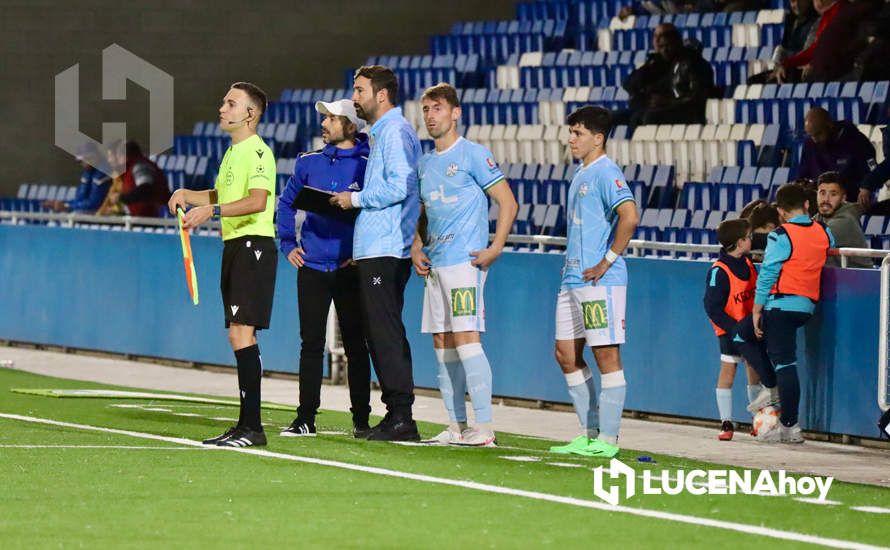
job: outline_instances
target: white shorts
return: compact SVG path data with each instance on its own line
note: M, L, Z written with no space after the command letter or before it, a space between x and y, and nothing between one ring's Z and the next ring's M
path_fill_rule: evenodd
M556 340L572 340L584 338L588 346L593 347L624 344L625 337L626 286L588 286L560 291L557 301L556 314Z
M421 333L465 332L470 331L485 332L485 316L483 290L488 270L480 270L469 262L460 264L438 268L431 268L425 284Z

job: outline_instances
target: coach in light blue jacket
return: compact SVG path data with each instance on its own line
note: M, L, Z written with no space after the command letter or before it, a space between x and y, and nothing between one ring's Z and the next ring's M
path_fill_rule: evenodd
M362 192L339 192L331 201L344 209L361 208L355 229L353 255L358 265L361 300L366 322L367 341L388 412L383 421L371 430L367 439L389 441L415 441L420 439L412 414L414 397L411 354L401 317L404 291L411 269L410 250L419 214L419 193L416 170L421 151L417 135L396 104L398 96L398 80L390 68L375 65L362 67L355 72L353 100L358 116L369 123L371 149Z

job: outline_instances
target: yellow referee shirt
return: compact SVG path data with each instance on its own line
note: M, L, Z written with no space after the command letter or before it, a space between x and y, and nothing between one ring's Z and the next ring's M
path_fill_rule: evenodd
M220 204L234 202L249 196L249 189L263 189L268 191L266 207L262 212L244 216L226 217L221 218L222 240L227 240L245 236L265 236L275 238L274 208L276 173L276 164L272 151L258 135L254 135L229 148L222 159L215 186Z

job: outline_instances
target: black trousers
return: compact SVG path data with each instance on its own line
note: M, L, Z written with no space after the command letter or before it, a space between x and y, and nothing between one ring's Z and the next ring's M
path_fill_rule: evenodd
M401 418L411 418L411 410L414 400L414 390L411 353L402 318L402 311L404 303L404 291L411 272L411 260L391 257L382 257L358 260L359 284L365 331L373 365L382 389L382 399L391 415Z
M366 423L370 412L370 363L362 323L358 284L358 270L354 265L329 272L324 272L305 267L298 270L298 296L301 339L298 416L307 420L313 420L319 407L323 368L325 337L329 309L332 299L336 308L341 333L348 362L348 381L354 421Z

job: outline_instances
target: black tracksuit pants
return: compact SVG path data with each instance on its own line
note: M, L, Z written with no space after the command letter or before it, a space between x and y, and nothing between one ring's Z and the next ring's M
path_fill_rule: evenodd
M366 423L370 412L370 364L362 322L358 282L358 269L354 266L349 266L330 272L322 272L304 266L298 270L298 296L301 339L298 418L313 421L320 404L320 400L327 319L332 299L337 313L342 338L348 362L348 380L353 418L356 423Z

